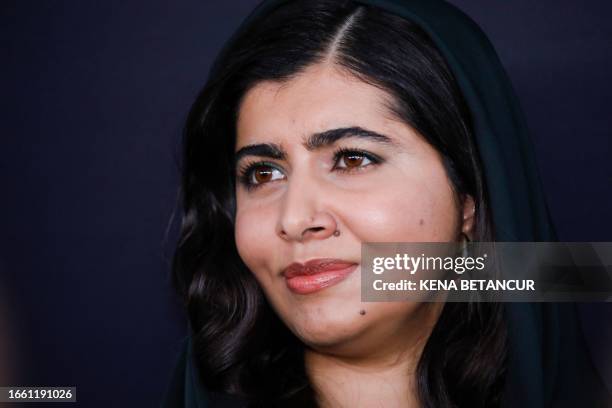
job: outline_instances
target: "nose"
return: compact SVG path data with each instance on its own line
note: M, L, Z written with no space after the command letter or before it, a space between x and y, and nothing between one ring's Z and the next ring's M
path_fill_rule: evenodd
M315 180L311 180L304 177L300 180L294 177L288 184L283 198L283 202L277 225L277 234L284 240L302 242L312 239L324 239L334 234L337 228L337 224L335 218L328 210L324 208L324 203L322 189Z

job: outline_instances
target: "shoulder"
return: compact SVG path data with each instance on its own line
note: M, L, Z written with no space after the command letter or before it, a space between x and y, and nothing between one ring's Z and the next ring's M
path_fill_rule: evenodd
M243 400L232 396L211 391L206 389L201 380L195 363L193 357L191 337L187 336L182 342L176 364L166 389L161 408L246 408L248 404Z

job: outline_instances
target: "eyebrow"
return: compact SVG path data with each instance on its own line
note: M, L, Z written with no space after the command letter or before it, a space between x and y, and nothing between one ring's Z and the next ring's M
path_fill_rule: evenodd
M327 130L323 132L313 134L304 139L302 145L308 150L311 151L327 147L342 139L349 138L356 138L363 139L386 145L395 145L395 143L390 137L370 130L359 127L346 127ZM234 156L234 163L237 164L243 157L252 155L253 156L271 158L281 160L286 160L287 154L280 145L274 143L251 144L243 147L236 152Z

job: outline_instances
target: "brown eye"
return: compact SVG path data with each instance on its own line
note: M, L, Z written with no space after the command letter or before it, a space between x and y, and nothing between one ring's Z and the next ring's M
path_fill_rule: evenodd
M343 160L342 160L345 165L346 169L347 168L359 167L362 163L365 157L360 155L350 154L352 155L347 155L343 156Z
M270 180L272 176L272 170L268 167L262 167L260 168L255 170L254 175L255 180L257 183L261 183L266 182Z
M261 165L252 170L251 174L251 178L250 182L255 185L259 184L263 184L267 182L282 178L282 173L277 169L273 167L269 166ZM280 177L277 177L279 173Z
M338 158L336 167L340 169L347 170L356 169L361 167L365 167L373 162L367 155L356 152L343 152Z

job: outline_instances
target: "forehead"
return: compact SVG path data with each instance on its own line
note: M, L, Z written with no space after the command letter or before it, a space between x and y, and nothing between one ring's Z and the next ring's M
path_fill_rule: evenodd
M391 100L388 94L380 89L364 82L330 64L321 64L309 67L299 75L288 81L282 83L269 81L259 83L246 94L240 106L237 127L237 147L259 141L281 140L294 137L299 139L304 135L315 133L334 127L356 126L385 128L393 120L390 111L387 107Z

